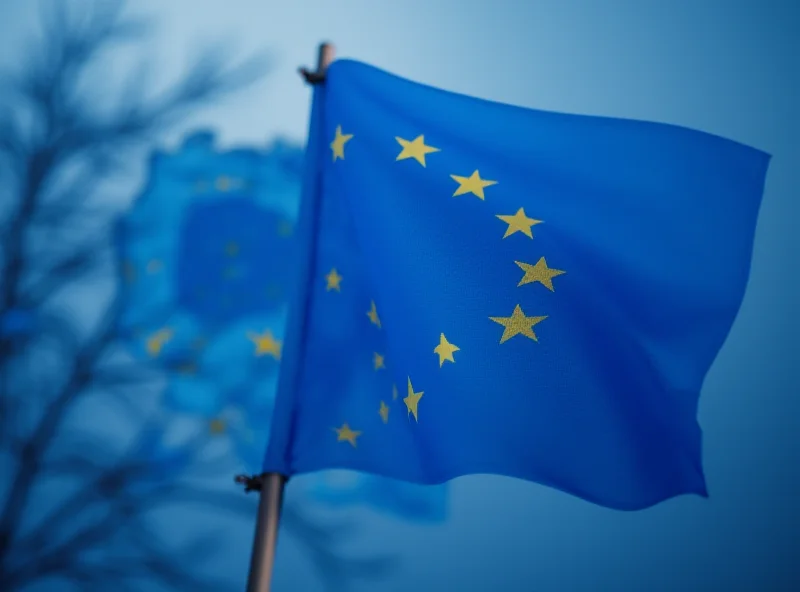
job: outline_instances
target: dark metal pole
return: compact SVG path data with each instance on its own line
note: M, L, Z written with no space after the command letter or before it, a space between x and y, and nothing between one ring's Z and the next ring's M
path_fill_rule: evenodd
M286 478L276 473L262 474L260 498L256 530L248 581L247 592L269 592L274 562L283 492Z
M246 485L246 491L260 488L260 498L256 528L247 587L247 592L270 592L283 494L284 488L287 478L277 473L265 473L256 478L237 478L237 481ZM306 82L312 85L324 83L326 70L334 58L334 46L328 43L322 43L319 48L317 67L314 73L302 67L300 72Z

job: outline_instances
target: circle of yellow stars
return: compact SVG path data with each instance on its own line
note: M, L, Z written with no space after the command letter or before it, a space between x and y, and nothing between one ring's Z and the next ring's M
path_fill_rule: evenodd
M510 316L490 316L489 320L502 326L503 331L498 342L502 344L517 336L522 336L538 342L534 327L549 317L545 316L527 316L520 304L516 304ZM534 283L539 283L551 292L555 291L553 279L567 272L549 267L545 257L541 256L536 263L513 261L524 273L516 287ZM413 160L423 167L427 167L426 156L441 152L441 148L425 144L425 138L422 134L412 139L394 136L401 149L395 161ZM482 201L486 200L486 189L499 184L496 180L484 179L477 168L468 175L449 175L458 185L451 197L473 195ZM521 206L515 213L496 214L496 218L507 225L502 240L519 234L530 239L534 238L533 227L542 224L542 220L531 218ZM456 363L455 353L461 351L459 347L448 340L443 331L439 337L439 342L432 351L438 356L440 369L444 367L445 362ZM345 159L345 145L355 137L353 133L344 134L341 125L337 125L331 146L333 162ZM403 399L409 415L418 421L419 403L424 393L415 391L408 376L407 394ZM356 440L363 432L353 430L345 422L341 428L334 428L339 442L348 442L356 448ZM327 291L340 291L342 279L336 268L332 268L325 277ZM371 323L380 329L381 325L375 302L371 301L367 315ZM381 399L378 412L383 423L388 424L390 409L385 401ZM384 357L375 351L372 364L377 371L386 367ZM397 386L392 386L392 401L398 398Z

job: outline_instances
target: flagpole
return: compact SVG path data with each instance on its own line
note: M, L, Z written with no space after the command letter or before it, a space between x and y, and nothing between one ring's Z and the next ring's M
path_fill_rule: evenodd
M271 578L273 569L284 486L286 480L284 476L276 473L262 474L260 480L260 498L255 536L248 579L247 592L270 592Z
M276 473L265 473L254 478L237 477L237 482L245 484L245 491L260 490L260 497L256 527L247 586L247 592L270 592L284 488L287 478L283 475ZM315 85L324 83L326 71L334 57L334 46L329 43L321 43L319 48L316 71L300 68L299 72L308 84Z

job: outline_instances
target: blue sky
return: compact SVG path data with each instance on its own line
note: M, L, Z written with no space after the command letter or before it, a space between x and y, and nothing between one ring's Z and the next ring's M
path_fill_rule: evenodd
M541 109L654 120L697 128L754 146L773 154L757 233L749 287L739 317L705 384L699 410L710 499L680 498L639 513L622 513L600 508L537 485L498 477L468 477L454 482L451 521L444 527L415 526L369 516L360 545L379 539L403 554L399 575L380 590L488 589L553 591L640 590L788 590L800 586L796 557L800 527L796 506L800 490L800 349L797 345L800 237L795 228L800 215L800 4L791 0L492 0L404 0L299 0L281 3L255 0L137 0L136 12L154 15L159 25L151 48L154 75L160 79L178 75L191 48L217 40L230 41L240 56L259 49L271 52L276 64L271 76L239 97L205 111L166 139L168 145L199 125L214 127L222 144L261 144L277 134L302 141L307 123L309 92L295 72L298 65L313 65L317 44L324 39L336 43L338 56L356 58L414 80L481 97ZM33 2L6 3L0 9L0 64L12 64L21 56L19 43L34 21ZM299 564L288 541L280 550L277 580L289 590ZM249 539L242 543L241 554L249 553ZM117 64L123 70L129 62L123 55Z

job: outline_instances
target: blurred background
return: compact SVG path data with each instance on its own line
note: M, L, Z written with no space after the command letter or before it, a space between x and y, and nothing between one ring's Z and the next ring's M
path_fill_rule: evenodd
M18 1L0 1L0 590L242 590L246 580L257 500L233 484L234 474L259 472L281 357L287 288L293 279L293 238L310 93L295 71L299 65L313 66L318 42L332 40L339 56L358 59L417 81L485 98L541 109L654 120L701 129L757 147L773 155L757 232L750 284L738 319L704 386L700 407L710 499L682 497L635 514L608 510L537 485L500 477L468 476L441 487L420 487L343 471L294 478L287 489L275 578L275 590L532 590L541 591L800 590L798 496L800 492L800 364L798 301L800 139L800 6L794 0L605 0L493 1L410 0L396 4L354 0L265 3L254 0ZM266 279L255 291L245 289L249 273Z

